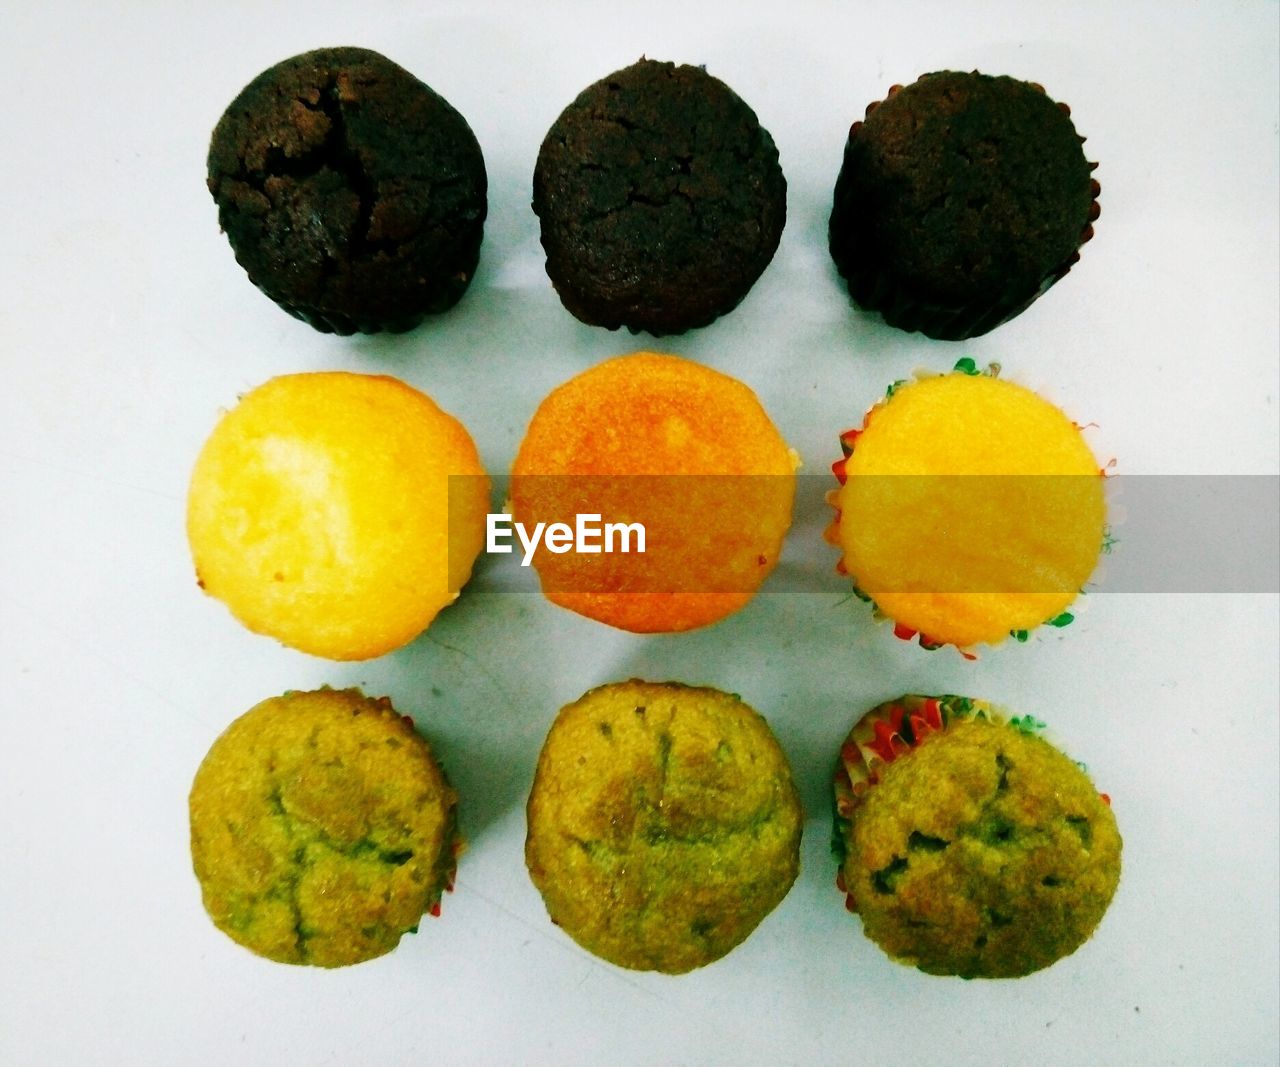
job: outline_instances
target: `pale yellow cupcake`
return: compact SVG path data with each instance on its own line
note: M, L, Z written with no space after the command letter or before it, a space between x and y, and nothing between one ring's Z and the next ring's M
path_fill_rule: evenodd
M218 423L197 460L188 495L187 529L198 580L208 594L222 601L245 626L305 652L341 661L376 657L412 641L458 595L483 544L490 485L466 428L422 393L392 377L328 372L280 376L251 391Z

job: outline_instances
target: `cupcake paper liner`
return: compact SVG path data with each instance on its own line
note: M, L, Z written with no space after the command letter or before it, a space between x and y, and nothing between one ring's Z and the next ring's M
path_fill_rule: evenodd
M454 803L450 806L448 822L445 831L445 840L435 866L437 888L430 897L426 914L433 918L441 917L443 893L453 893L459 857L465 852L467 844L460 831L458 819L458 808L456 794L443 765L433 751L432 755L439 766L447 788L454 794ZM409 715L401 715L402 720L412 729L416 730L414 719ZM383 697L379 701L385 701L387 708L391 706L389 698ZM417 933L419 929L415 926L408 932Z

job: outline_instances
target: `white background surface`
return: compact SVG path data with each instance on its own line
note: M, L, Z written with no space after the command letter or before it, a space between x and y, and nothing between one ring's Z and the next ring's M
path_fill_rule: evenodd
M0 219L0 1063L198 1063L1274 1063L1277 1059L1277 597L1095 594L1075 625L965 661L898 642L846 594L812 517L794 530L783 565L812 574L812 594L763 595L738 616L703 632L647 639L613 632L549 606L537 593L485 593L486 575L415 644L370 664L326 664L247 633L195 587L182 529L186 475L220 409L274 373L334 368L397 373L469 425L491 471L504 472L538 400L572 373L650 340L584 327L562 310L543 272L529 181L542 134L579 89L641 55L704 64L750 103L776 139L789 183L789 221L776 259L741 308L705 330L659 343L746 380L814 474L837 457L836 439L894 379L969 355L1043 391L1081 422L1098 422L1092 443L1127 473L1277 473L1277 9L1273 3L1012 5L895 3L587 6L541 11L487 4L158 4L6 4ZM1096 937L1075 956L1024 980L982 983L932 978L887 961L843 909L829 852L829 770L847 726L868 705L911 690L981 695L1050 721L1052 737L1111 794L1125 840L1123 883ZM681 979L624 972L590 958L550 924L522 866L523 804L538 749L555 710L592 685L636 675L736 690L769 718L793 763L809 815L798 884L750 940L721 962ZM203 182L208 134L228 101L258 71L295 52L340 43L380 49L443 93L473 124L489 165L490 217L477 281L457 309L403 337L337 340L291 320L249 285L228 250ZM223 727L262 697L321 684L359 684L415 715L452 771L470 844L443 915L385 958L337 972L272 965L237 947L206 920L188 858L186 793L198 762ZM901 333L851 308L825 251L826 217L848 125L892 84L938 68L976 69L1037 80L1070 105L1104 190L1097 236L1072 274L1022 317L983 338L955 346Z

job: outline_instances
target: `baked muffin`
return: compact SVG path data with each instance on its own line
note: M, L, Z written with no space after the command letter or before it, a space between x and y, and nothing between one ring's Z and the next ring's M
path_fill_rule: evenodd
M896 624L898 637L919 637L921 646L995 644L1012 635L1021 641L1042 622L1059 627L1073 620L1068 608L1094 569L1106 535L1103 474L1076 424L1053 405L1025 388L996 378L997 366L980 375L972 360L963 359L953 373L897 383L866 415L862 427L840 436L845 456L832 466L842 486L828 496L837 513L825 537L843 552L837 570L853 579L856 591Z
M719 959L741 942L784 897L797 876L802 813L787 761L764 720L737 697L711 689L631 681L596 688L560 711L543 747L528 804L527 866L552 920L588 951L621 967L680 974Z
M429 314L445 311L459 300L476 271L486 210L486 173L480 148L466 120L439 95L402 68L376 52L350 47L321 49L286 59L258 75L231 103L214 130L208 156L208 187L218 206L219 221L250 280L289 313L324 332L346 333L408 330Z
M426 628L441 609L456 599L482 546L490 486L467 430L426 396L395 378L335 372L282 375L249 392L216 426L197 459L188 494L187 530L199 586L227 606L247 628L314 655L341 660L369 659L402 646Z
M611 552L554 554L541 550L532 559L547 598L584 616L633 632L672 632L710 624L744 607L774 568L791 521L797 462L751 390L733 378L678 356L640 352L606 361L559 386L538 406L513 464L510 492L513 518L532 530L538 521L573 524L576 514L597 514L607 523L639 523L645 530L644 552Z
M405 933L415 932L422 914L438 915L441 892L451 887L460 843L456 830L456 797L426 742L386 699L368 699L356 690L292 692L262 702L234 722L215 742L196 773L189 800L192 856L205 907L216 926L242 946L275 961L337 968L391 952Z
M540 220L547 272L564 306L583 323L662 335L704 326L737 306L772 259L786 220L786 186L774 144L752 110L730 88L700 67L642 60L587 87L557 118L540 148L533 179L533 208Z
M831 253L856 303L880 313L890 325L951 341L981 335L1019 314L1078 261L1078 247L1092 237L1099 190L1065 104L1055 104L1040 86L1008 77L946 71L925 75L908 87L893 86L886 101L868 106L866 120L851 127L836 188L829 230Z
M932 974L991 978L1024 976L1071 954L1093 934L1114 895L1120 876L1121 839L1107 797L1099 795L1082 769L1035 733L1043 725L1030 718L1004 720L987 702L956 696L906 696L873 709L856 725L843 746L836 775L836 847L848 907L860 915L865 933L893 958Z

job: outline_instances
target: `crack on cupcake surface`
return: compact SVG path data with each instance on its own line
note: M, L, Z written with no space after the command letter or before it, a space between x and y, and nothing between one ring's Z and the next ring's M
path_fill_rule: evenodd
M317 862L313 849L320 849L356 862L371 861L388 868L402 867L415 857L415 850L411 848L390 849L379 844L374 832L370 831L355 841L345 844L335 839L320 823L291 811L285 797L286 783L275 780L265 798L267 813L282 830L287 841L300 843L289 851L284 871L261 897L247 900L246 928L257 921L260 902L277 901L285 903L292 913L298 961L305 963L310 962L309 942L317 933L315 925L309 921L301 900L301 889ZM384 891L384 903L390 903L390 887ZM310 747L314 747L314 737L308 739Z
M908 851L938 852L947 848L950 842L944 838L927 834L917 830L913 830L908 839Z
M899 879L909 867L909 861L905 857L895 856L891 862L882 868L872 873L871 880L874 890L881 895L891 895L896 893L896 886Z
M370 239L371 220L378 201L378 182L369 173L360 148L353 144L347 127L346 106L341 99L338 76L331 73L318 92L316 103L296 98L310 113L325 116L326 128L323 138L299 154L290 154L286 148L272 144L265 150L260 166L251 167L244 155L239 158L240 169L233 177L266 196L276 211L285 205L274 182L290 182L289 188L320 204L328 194L315 183L326 171L341 177L356 202L356 218L346 236L351 254L358 257L381 249L394 252L399 242ZM326 253L326 260L331 262L334 258Z
M1083 816L1069 815L1065 817L1066 823L1078 836L1085 851L1089 851L1092 845L1092 838L1093 834L1092 827L1088 818Z

